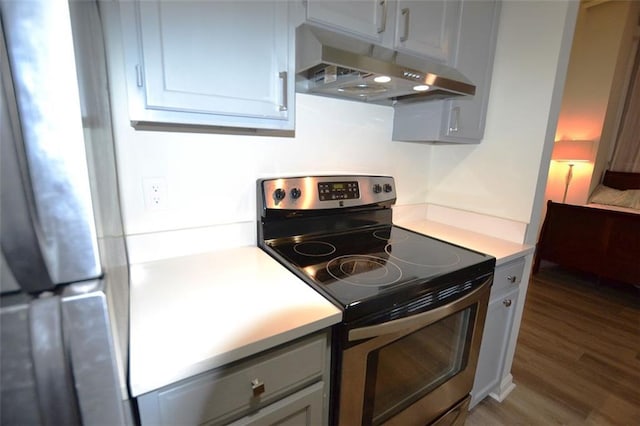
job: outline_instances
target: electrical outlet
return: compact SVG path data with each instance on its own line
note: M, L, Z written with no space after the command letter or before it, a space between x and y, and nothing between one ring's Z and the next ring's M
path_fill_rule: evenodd
M143 186L146 208L150 210L161 210L166 208L168 203L167 194L167 187L165 177L155 177L153 178L143 178Z

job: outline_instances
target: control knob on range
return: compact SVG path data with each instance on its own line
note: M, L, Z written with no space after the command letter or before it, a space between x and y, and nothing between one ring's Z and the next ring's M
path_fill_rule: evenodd
M387 193L392 191L392 187L391 184L387 184L389 183L385 184L384 185L384 192Z
M273 192L273 195L274 199L278 201L283 200L286 196L286 192L284 189L278 188Z
M290 194L293 199L298 199L301 195L301 190L298 188L293 188L292 190L291 188Z
M374 184L372 189L374 193L378 194L378 193L382 192L382 186L379 184Z

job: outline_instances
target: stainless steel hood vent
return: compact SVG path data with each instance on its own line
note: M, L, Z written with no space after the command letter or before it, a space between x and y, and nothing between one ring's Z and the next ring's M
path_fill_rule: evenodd
M303 24L296 29L296 56L297 90L302 92L390 105L397 101L429 100L474 95L476 88L467 78L455 69L436 62L406 54L307 24Z

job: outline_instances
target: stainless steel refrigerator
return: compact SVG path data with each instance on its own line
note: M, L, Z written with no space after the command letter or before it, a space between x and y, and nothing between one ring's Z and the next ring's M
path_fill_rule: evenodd
M83 424L121 425L132 422L127 386L128 321L128 269L119 200L103 35L98 5L95 1L31 0L0 0L1 133L0 170L0 239L2 251L0 258L0 375L0 425Z

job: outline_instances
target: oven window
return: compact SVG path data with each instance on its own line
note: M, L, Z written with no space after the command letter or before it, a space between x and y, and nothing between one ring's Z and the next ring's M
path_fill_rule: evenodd
M400 338L368 355L364 419L370 419L364 423L379 424L401 411L461 371L466 367L473 327L472 321L475 316L475 307L470 307Z

